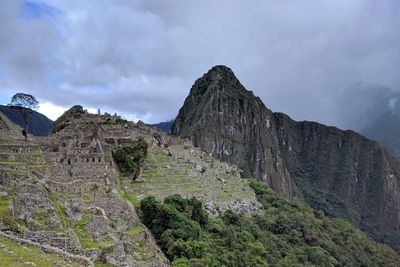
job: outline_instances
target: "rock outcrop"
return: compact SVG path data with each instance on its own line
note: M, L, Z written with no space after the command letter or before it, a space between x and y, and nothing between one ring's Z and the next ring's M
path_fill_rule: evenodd
M215 66L209 72L195 82L178 115L172 126L172 134L191 139L193 144L211 153L218 158L238 165L243 171L243 177L255 177L268 183L272 189L288 197L293 197L295 193L294 187L290 175L280 154L278 139L276 135L276 126L273 121L274 115L262 102L259 98L254 96L252 92L245 89L230 69L224 66Z
M387 243L399 250L400 246L400 163L379 144L351 131L346 131L312 122L297 122L280 113L274 113L265 107L261 100L245 89L230 69L224 66L216 66L194 83L172 127L172 134L191 139L193 144L211 153L217 158L237 164L243 171L243 176L253 177L268 183L272 189L289 198L297 196L305 199L312 207L324 210L329 216L345 218L364 230L377 240Z

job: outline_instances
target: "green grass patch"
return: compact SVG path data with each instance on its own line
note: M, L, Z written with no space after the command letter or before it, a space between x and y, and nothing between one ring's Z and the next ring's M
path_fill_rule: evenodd
M134 208L140 208L140 201L135 194L127 193L126 192L126 197L128 200L129 201L136 207Z
M94 266L97 267L114 267L115 265L110 264L112 263L104 263L97 261L95 263L94 261Z
M48 253L41 250L40 248L28 245L22 245L14 242L4 237L0 236L0 243L7 246L8 249L16 254L16 256L11 255L0 248L0 266L10 266L17 267L28 266L25 262L32 262L37 266L46 267L50 267L55 266L55 263L60 266L81 266L80 264L72 262L52 253Z
M119 175L120 182L121 181L127 181L128 179L128 177L123 175Z
M90 216L89 214L84 214L83 213L81 221L76 221L73 225L73 227L80 241L82 248L86 249L87 248L99 248L100 246L100 242L96 242L91 235L87 232L86 227L89 222Z
M60 202L56 201L54 201L54 205L56 212L62 223L63 227L66 227L68 222L68 218L66 214L66 209Z
M29 163L18 161L0 161L0 165L24 165L35 168L36 167L50 167L53 166L49 164L35 163Z
M27 172L12 170L6 170L3 172L9 175L23 175L28 174Z
M202 191L205 189L203 188L173 188L167 187L169 188L160 188L154 189L152 190L168 191Z
M51 167L53 166L49 164L35 163L27 163L26 165L30 167L36 168L40 168L44 167L43 168L47 167Z
M0 161L0 164L5 165L25 165L25 164L24 162L16 161Z
M133 237L134 237L138 234L144 231L144 227L140 224L139 224L135 226L134 227L129 229L125 232L124 233Z
M7 196L1 196L0 199L0 216L4 223L12 227L16 227L16 224L14 218L10 213L8 208L9 206L9 197Z

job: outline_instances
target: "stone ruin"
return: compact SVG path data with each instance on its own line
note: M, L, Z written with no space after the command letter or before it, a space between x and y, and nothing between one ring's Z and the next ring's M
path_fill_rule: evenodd
M27 142L23 141L23 136L17 135L18 130L10 132L12 124L6 124L0 119L1 128L0 133L0 192L9 202L8 210L13 220L4 223L0 212L0 228L18 239L53 247L80 257L87 257L93 261L99 259L102 254L110 263L127 266L166 266L168 262L152 238L150 233L144 228L138 232L138 236L130 236L130 230L138 226L140 222L132 204L122 197L118 187L118 173L111 154L114 146L137 136L120 131L124 122L119 116L86 114L77 120L69 123L65 129L48 137L29 137ZM83 229L77 228L83 219L85 225ZM104 142L115 138L115 144ZM137 240L142 240L139 247ZM100 231L104 227L105 231Z
M1 226L20 238L56 247L74 254L94 260L102 258L113 264L128 266L166 266L168 262L155 243L149 231L141 225L134 206L125 197L133 194L139 198L145 195L154 195L160 199L175 192L187 197L196 196L204 200L206 207L212 215L226 209L247 213L258 209L259 205L245 181L238 176L238 170L234 167L213 159L204 153L193 147L189 141L169 136L159 130L142 122L135 123L123 120L118 116L109 114L99 115L85 113L79 118L72 119L64 129L48 137L29 137L25 143L22 135L10 134L9 128L0 131L0 166L3 170L0 174L0 193L7 196L10 210L15 218L13 222ZM112 152L116 146L129 144L141 136L149 144L149 159L147 159L144 177L140 182L121 180L112 156ZM16 225L23 225L27 229L14 232Z

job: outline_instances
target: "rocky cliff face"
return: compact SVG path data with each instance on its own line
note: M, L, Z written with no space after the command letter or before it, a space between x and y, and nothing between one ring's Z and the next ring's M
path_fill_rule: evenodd
M243 171L243 177L257 177L261 180L266 181L276 191L291 198L294 194L294 187L288 171L279 152L279 146L275 126L273 122L273 113L265 107L261 100L245 89L229 68L222 66L216 66L195 82L177 117L172 126L171 133L182 137L190 138L195 146L199 146L218 158L238 165Z
M224 66L216 66L195 82L172 127L171 133L191 139L194 144L211 153L220 159L235 163L243 169L243 176L256 178L266 182L276 191L287 197L298 196L304 198L312 207L324 210L328 215L347 219L366 231L377 240L386 242L399 249L400 239L400 163L383 149L381 145L352 131L345 131L311 122L295 122L284 114L274 113L265 107L261 100L243 87L230 69Z

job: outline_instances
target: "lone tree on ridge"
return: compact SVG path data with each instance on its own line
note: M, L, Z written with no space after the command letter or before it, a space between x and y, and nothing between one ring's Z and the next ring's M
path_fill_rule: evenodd
M36 110L39 106L39 103L33 95L22 93L16 93L11 99L11 101L10 106L15 107L19 110L23 117L25 124L25 128L21 131L25 138L25 142L27 140L28 128L29 120L29 116L32 111L32 110Z

